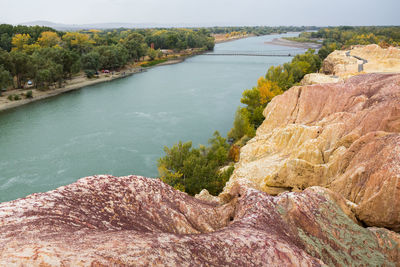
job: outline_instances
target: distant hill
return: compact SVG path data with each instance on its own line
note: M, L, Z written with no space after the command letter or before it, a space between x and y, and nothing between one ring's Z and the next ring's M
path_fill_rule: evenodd
M76 30L99 29L104 29L127 28L147 28L168 27L197 27L201 25L183 23L181 24L168 24L146 23L120 23L116 22L112 23L106 23L84 24L64 24L38 20L38 21L19 23L19 25L33 26L37 25L41 26L45 26L53 28L57 30ZM205 24L200 26L206 26ZM210 26L212 25L207 25Z

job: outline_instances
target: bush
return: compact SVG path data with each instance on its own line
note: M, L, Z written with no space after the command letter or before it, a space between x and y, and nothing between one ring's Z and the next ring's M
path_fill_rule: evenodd
M86 77L90 79L90 78L94 78L96 71L94 70L86 70L84 71L86 76Z
M33 98L33 94L32 90L30 90L26 92L25 97L30 99Z
M20 95L13 94L11 95L10 95L6 98L11 101L21 100L21 99Z
M209 139L209 146L200 145L199 148L193 148L191 142L184 143L180 142L169 148L164 146L164 150L166 155L158 160L158 168L161 180L177 189L185 192L191 195L195 195L205 188L213 195L217 195L221 192L233 170L233 167L223 172L220 171L220 166L224 166L228 161L228 157L229 145L223 137L216 131L211 139Z

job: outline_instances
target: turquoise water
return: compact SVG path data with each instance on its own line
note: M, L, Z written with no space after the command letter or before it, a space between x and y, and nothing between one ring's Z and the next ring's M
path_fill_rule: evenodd
M11 200L36 192L44 192L73 182L82 177L97 174L111 174L117 176L133 174L153 177L157 176L157 159L163 155L163 147L172 145L179 140L185 141L192 140L195 145L200 143L205 144L214 131L218 130L224 136L231 127L236 109L239 104L242 91L255 85L259 77L264 75L268 67L290 61L289 57L202 56L191 57L180 64L152 68L146 72L110 82L92 86L0 113L0 202ZM283 35L259 36L216 45L215 52L228 50L237 51L273 51L277 50L300 51L293 48L266 45L264 42ZM284 36L297 36L292 33Z

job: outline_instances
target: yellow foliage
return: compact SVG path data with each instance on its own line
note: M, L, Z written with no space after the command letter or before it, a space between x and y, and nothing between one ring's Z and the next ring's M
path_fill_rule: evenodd
M235 162L238 162L239 161L240 151L240 147L238 145L234 144L235 145L232 145L229 151L228 157Z
M40 46L45 47L52 47L57 45L61 42L61 38L57 35L57 33L49 31L45 31L47 32L42 32L41 37L38 38L37 42Z
M24 47L24 45L28 45L29 42L31 38L32 37L28 34L17 34L12 37L12 41L11 42L13 46L12 50L23 51Z
M82 47L94 44L95 43L90 37L88 34L85 34L77 32L68 32L62 36L62 38L68 45L73 46L78 46Z
M23 51L27 53L28 54L32 54L35 50L40 48L41 46L36 43L34 44L29 45L27 44L23 45Z
M283 93L283 90L279 87L277 83L264 78L265 77L260 77L258 80L257 87L260 93L260 100L261 104L264 104L270 102L274 96L279 95Z

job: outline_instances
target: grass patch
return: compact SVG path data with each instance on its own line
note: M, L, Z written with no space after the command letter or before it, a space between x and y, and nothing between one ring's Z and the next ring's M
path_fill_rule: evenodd
M140 65L143 67L149 67L154 66L158 64L163 63L167 61L167 59L157 59L159 60L155 60L143 63L143 64Z

